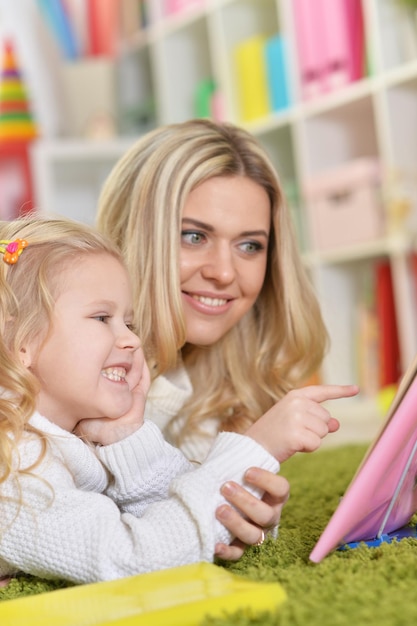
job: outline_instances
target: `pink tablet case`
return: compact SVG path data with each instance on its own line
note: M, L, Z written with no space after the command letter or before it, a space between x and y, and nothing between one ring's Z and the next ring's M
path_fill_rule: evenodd
M327 526L319 539L310 556L311 561L318 562L334 549L346 543L371 540L396 530L408 523L411 517L417 510L417 492L416 485L417 463L417 361L415 361L405 375L381 431L366 453L365 457Z

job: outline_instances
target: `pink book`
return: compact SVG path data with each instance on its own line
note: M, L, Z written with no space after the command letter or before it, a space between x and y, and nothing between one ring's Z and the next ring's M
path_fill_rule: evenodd
M348 35L350 43L350 80L355 81L361 79L365 73L365 65L366 51L365 42L364 21L363 17L362 4L361 0L344 0L346 17L347 21Z
M351 81L351 68L352 64L351 55L351 47L349 37L348 23L345 0L316 0L315 4L316 8L321 15L322 23L321 29L325 61L324 62L324 68L326 88L330 91L337 89Z
M353 549L362 542L372 546L409 536L417 537L417 527L407 525L417 509L417 492L416 488L417 458L417 358L412 364L404 376L381 431L369 448L359 468L335 511L310 555L311 561L318 562L334 549L340 547L349 547Z
M165 0L165 14L168 15L179 13L187 10L192 7L203 6L205 0Z
M320 10L318 6L319 0L293 0L294 18L300 72L301 90L303 99L313 98L321 93L323 89L324 50L322 44L322 36L323 24Z

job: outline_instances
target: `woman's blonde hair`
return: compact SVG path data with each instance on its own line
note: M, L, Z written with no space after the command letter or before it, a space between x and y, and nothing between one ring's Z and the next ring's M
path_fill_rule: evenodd
M136 322L154 377L176 367L181 356L193 383L194 395L184 408L187 434L197 429L201 419L217 417L222 421L221 428L242 431L260 416L292 387L300 384L319 368L326 348L327 336L318 304L299 254L288 209L285 203L277 174L265 151L251 134L231 124L221 124L201 119L160 127L139 139L118 162L103 186L99 201L97 223L99 230L113 238L121 249L133 281ZM179 261L182 211L189 193L207 179L218 177L247 177L262 187L269 197L271 209L271 228L266 276L261 292L253 308L215 345L203 348L187 344L180 290Z
M26 240L27 244L15 264L4 263L4 255L0 254L0 483L5 481L14 471L19 471L16 465L17 447L24 433L29 431L40 437L41 453L35 464L20 471L31 472L45 455L46 441L28 422L35 409L39 383L35 376L22 364L20 354L27 342L35 338L44 339L49 331L54 304L62 284L62 273L68 264L77 265L86 254L109 253L123 263L120 253L107 239L91 228L65 219L45 218L34 214L9 222L0 222L0 241Z

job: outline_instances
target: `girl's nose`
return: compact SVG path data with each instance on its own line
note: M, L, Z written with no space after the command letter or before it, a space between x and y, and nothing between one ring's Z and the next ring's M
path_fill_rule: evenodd
M124 326L124 330L122 330L119 336L118 341L118 345L124 349L128 349L134 351L140 348L141 344L140 338L130 329L126 326Z

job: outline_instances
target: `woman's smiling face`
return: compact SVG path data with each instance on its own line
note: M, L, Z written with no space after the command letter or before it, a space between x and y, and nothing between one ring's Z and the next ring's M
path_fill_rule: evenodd
M266 192L260 185L245 177L233 176L229 177L215 177L202 183L189 194L183 211L180 259L180 278L186 328L186 342L197 345L212 345L224 336L247 312L254 304L261 290L265 278L271 218L270 202Z

